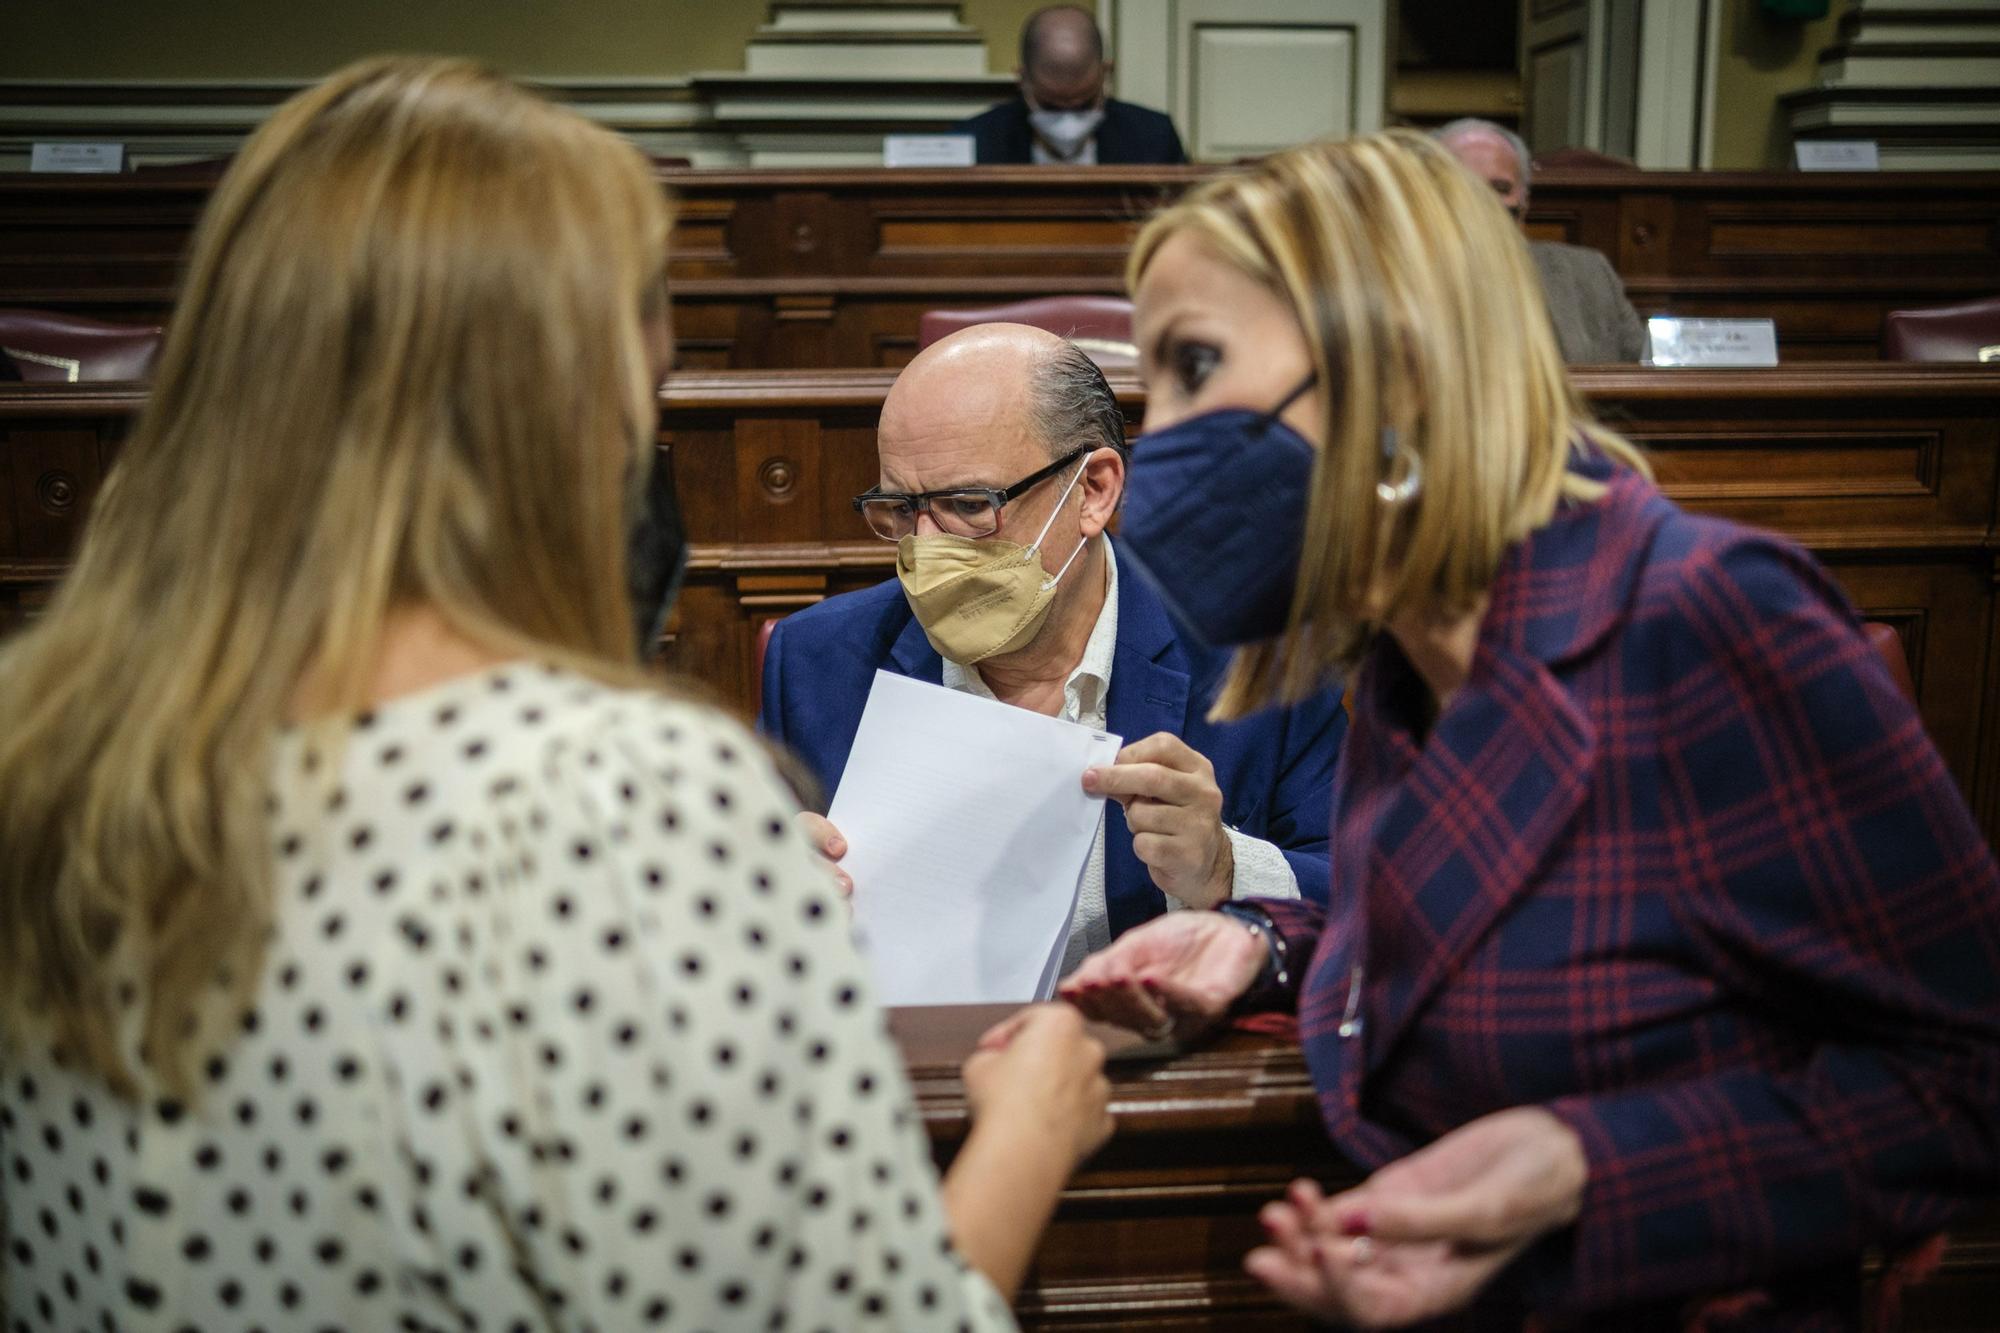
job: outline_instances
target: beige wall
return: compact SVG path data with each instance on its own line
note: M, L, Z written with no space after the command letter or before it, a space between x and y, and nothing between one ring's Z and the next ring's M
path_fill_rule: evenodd
M0 79L275 80L315 78L360 55L389 50L466 54L484 59L517 76L561 79L660 78L742 67L744 45L769 9L764 0L341 0L321 6L286 0L10 0L2 5L6 38L0 45ZM1019 26L1040 0L963 0L963 18L986 36L990 69L1005 71L1015 67Z
M1775 20L1765 15L1756 0L1722 0L1715 89L1712 166L1716 168L1775 169L1789 166L1790 141L1778 96L1813 85L1819 54L1834 41L1840 15L1848 6L1848 0L1834 0L1828 17L1804 23Z

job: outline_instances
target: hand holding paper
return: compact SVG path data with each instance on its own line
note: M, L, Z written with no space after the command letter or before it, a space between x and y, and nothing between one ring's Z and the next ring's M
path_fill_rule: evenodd
M1086 768L1113 760L1120 738L1003 704L887 673L877 674L829 819L849 846L841 866L859 888L853 900L858 935L874 970L881 1001L890 1005L1028 1001L1052 994L1081 877L1102 815L1103 801L1084 792L1078 777Z

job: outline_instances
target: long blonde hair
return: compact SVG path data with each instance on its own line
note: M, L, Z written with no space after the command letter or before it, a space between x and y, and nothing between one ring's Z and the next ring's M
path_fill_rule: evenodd
M112 982L114 956L138 977L144 1060L173 1089L184 1089L196 1012L218 991L240 1008L254 991L274 910L265 799L270 749L306 672L329 712L359 711L391 611L424 604L477 643L615 679L636 673L625 569L629 508L651 454L656 409L641 328L642 305L663 299L667 202L635 147L485 70L462 62L386 57L355 64L289 101L243 147L200 222L149 401L98 501L73 569L46 613L0 655L0 1037L41 1037L127 1095L139 1089Z
M1377 625L1406 613L1448 614L1469 609L1491 585L1507 548L1550 520L1562 499L1588 500L1601 490L1566 467L1574 449L1585 444L1641 472L1647 467L1634 446L1592 420L1564 371L1534 268L1518 230L1491 192L1426 135L1396 130L1281 152L1246 172L1212 180L1153 218L1136 239L1126 278L1133 291L1167 239L1185 231L1283 300L1297 316L1327 409L1323 449L1316 462L1302 559L1287 632L1280 640L1239 650L1216 703L1215 717L1240 717L1269 703L1301 700L1359 658ZM1384 427L1421 462L1422 490L1409 504L1386 506L1375 492L1385 475Z

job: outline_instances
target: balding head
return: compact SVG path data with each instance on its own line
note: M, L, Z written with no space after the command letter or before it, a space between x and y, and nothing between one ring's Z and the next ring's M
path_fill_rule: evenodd
M1527 147L1518 135L1492 122L1471 117L1453 121L1435 131L1433 136L1464 165L1492 188L1504 206L1519 221L1524 218L1529 195L1531 162Z
M1077 450L1094 451L1082 489L1091 519L1081 535L1092 536L1115 510L1123 488L1123 422L1115 398L1094 365L1070 341L1028 325L978 324L952 334L921 351L900 374L884 401L877 433L881 490L899 493L923 493L963 487L1006 489ZM1007 504L1000 535L1027 543L1064 494L1065 474Z
M1074 110L1090 108L1102 96L1109 67L1105 61L1102 35L1090 13L1078 6L1064 5L1041 9L1029 18L1022 29L1019 73L1026 95L1035 106L1049 110Z
M1000 486L1082 446L1123 448L1123 421L1116 400L1096 366L1071 341L1040 329L1020 324L986 323L960 330L923 349L902 371L885 400L878 432L886 487L917 491L966 484ZM907 467L931 476L941 468L954 474L941 482L891 474L892 468L899 474Z

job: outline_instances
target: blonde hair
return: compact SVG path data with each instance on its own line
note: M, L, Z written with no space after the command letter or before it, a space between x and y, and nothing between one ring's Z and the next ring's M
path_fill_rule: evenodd
M1301 700L1358 660L1376 626L1404 614L1446 615L1470 609L1493 582L1507 548L1550 520L1562 499L1593 499L1602 489L1567 468L1573 450L1587 446L1642 472L1647 467L1634 446L1592 420L1565 373L1530 257L1517 229L1488 188L1426 135L1394 130L1281 152L1246 172L1211 180L1153 218L1136 239L1126 279L1134 291L1166 240L1184 232L1280 298L1296 315L1326 407L1324 447L1315 464L1301 566L1285 636L1238 651L1213 711L1217 718L1237 718L1267 704ZM1407 504L1387 505L1375 493L1386 472L1384 428L1422 464L1422 492Z
M0 655L0 1038L39 1036L128 1096L139 1091L134 1056L177 1091L189 1086L190 1038L218 997L241 1009L254 993L274 912L266 794L270 749L307 674L332 730L363 706L388 616L398 607L428 605L461 634L506 655L530 655L612 680L637 677L625 570L629 513L651 452L656 406L640 319L646 302L662 302L668 216L665 198L635 147L485 70L463 62L388 57L355 64L289 101L246 143L201 219L148 404L100 497L73 569L46 613ZM143 1023L127 1042L112 977L129 969Z

